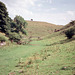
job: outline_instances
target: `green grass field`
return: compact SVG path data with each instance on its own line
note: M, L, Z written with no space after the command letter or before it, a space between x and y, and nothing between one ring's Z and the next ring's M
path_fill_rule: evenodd
M8 75L8 73L11 73L11 75L74 75L75 73L75 37L71 38L73 39L67 40L65 36L66 35L58 35L58 33L54 33L56 34L53 34L42 40L36 41L32 41L30 44L26 45L12 45L8 46L0 47L0 75Z

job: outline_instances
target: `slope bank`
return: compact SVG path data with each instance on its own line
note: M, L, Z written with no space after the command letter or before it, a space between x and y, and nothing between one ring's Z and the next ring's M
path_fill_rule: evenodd
M63 27L64 26L59 25L55 25L50 23L37 21L25 21L29 24L28 25L26 29L28 33L28 36L37 37L45 36L50 34L54 32L55 29L57 29L57 30Z

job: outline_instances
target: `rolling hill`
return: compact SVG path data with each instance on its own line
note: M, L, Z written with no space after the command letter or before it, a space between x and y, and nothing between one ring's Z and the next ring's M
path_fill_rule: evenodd
M67 39L65 36L65 34L60 34L61 31L53 33L51 32L52 34L45 38L46 39L40 40L32 40L29 44L23 45L17 45L14 43L4 46L0 47L0 75L75 75L75 36L71 39ZM34 31L34 34L32 34L36 37L35 35L38 30L39 35L38 33L37 36L44 36L48 34L49 34L51 33L47 33L47 29L43 34L42 30L44 30L49 27L51 27L52 30L52 26L56 27L55 26L57 25L53 25L47 23L42 22L38 22L28 21L28 25L27 27L29 31L29 27L31 31ZM5 34L1 33L0 32L0 36L5 36ZM67 27L65 26L62 28ZM58 26L57 28L59 29ZM70 27L72 27L71 25ZM66 29L68 28L64 28ZM29 34L28 36L30 36ZM46 26L48 27L45 27ZM45 33L47 34L44 34Z
M68 24L64 26L59 30L61 30L63 31L71 28L74 28L75 26L75 20L70 22Z
M64 26L59 25L55 25L50 23L37 21L26 21L28 24L26 30L28 34L28 36L37 37L45 36L50 34L54 32L55 29L57 29L57 30L63 27Z

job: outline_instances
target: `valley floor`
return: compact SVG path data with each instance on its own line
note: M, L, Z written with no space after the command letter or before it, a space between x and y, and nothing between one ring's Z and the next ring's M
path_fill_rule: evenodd
M32 41L30 44L26 45L21 45L19 46L13 45L9 47L4 47L0 48L0 75L8 75L8 73L11 73L11 75L75 75L75 38L69 40L65 39L67 38L63 36L65 35L58 35L60 36L49 37L46 39L41 40L37 41Z

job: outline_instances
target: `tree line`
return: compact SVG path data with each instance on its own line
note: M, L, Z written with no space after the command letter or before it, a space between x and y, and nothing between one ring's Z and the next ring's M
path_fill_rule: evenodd
M9 16L8 13L6 6L3 2L0 1L0 32L1 32L5 33L8 38L9 36L9 40L14 40L12 41L17 42L21 40L22 36L19 34L21 33L25 35L27 34L25 30L26 26L27 26L27 22L25 21L23 17L17 15L17 17L16 15L13 21Z

